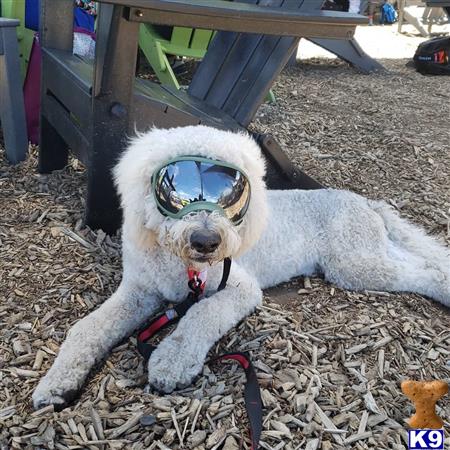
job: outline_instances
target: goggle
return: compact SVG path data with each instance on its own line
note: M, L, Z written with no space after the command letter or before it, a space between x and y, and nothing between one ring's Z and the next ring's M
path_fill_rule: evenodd
M233 223L237 225L241 222L248 208L250 197L250 184L246 175L236 167L231 164L206 158L191 156L177 158L168 162L153 173L152 180L152 186L154 195L158 208L163 215L173 218L178 219L189 213L200 210L213 211L218 211L223 214Z

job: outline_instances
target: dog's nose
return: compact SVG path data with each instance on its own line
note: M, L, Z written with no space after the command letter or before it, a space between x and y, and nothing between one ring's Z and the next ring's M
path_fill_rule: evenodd
M221 242L221 238L218 233L210 230L198 230L193 232L190 238L190 242L192 247L200 253L206 254L211 253L217 249Z

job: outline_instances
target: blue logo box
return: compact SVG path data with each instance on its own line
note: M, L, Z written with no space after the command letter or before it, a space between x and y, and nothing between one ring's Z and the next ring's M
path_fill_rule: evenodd
M412 430L408 430L408 446L409 450L444 450L444 429L414 429Z

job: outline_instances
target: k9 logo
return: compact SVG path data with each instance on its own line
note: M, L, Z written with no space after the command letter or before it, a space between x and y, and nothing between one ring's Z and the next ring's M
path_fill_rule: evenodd
M408 430L409 437L409 441L408 446L409 450L444 450L444 432L442 429L432 430L416 429L418 430Z

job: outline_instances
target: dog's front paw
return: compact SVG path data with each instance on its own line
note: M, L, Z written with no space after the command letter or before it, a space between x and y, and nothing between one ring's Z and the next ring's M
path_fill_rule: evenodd
M148 365L148 375L150 385L160 392L169 393L176 389L181 389L187 386L191 383L195 376L199 374L203 367L204 359L200 354L185 347L184 342L180 342L180 339L170 336L164 340L160 344L150 357Z
M54 404L55 410L60 411L66 407L76 395L77 391L67 386L64 386L63 382L59 384L51 381L44 377L40 382L32 395L33 405L36 410Z

